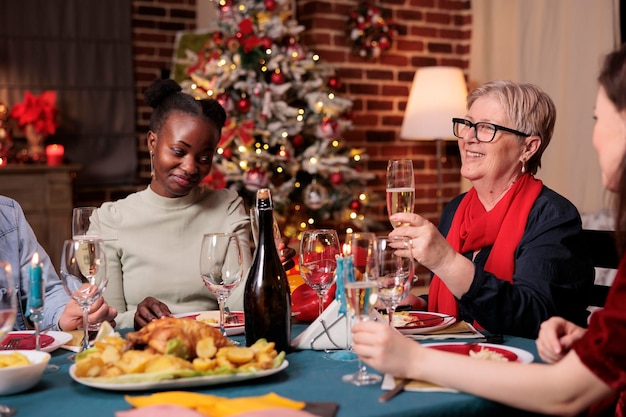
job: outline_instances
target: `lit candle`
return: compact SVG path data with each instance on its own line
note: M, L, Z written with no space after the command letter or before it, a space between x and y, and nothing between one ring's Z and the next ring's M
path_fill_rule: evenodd
M63 145L57 144L51 144L46 147L46 151L47 165L52 166L60 165L63 163L64 153L64 149Z
M38 309L43 307L43 290L42 269L42 265L39 261L39 254L35 252L31 261L29 279L29 295L28 300L29 310Z

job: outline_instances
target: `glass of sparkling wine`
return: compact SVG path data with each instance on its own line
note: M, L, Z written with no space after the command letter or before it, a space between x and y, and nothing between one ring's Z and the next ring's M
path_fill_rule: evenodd
M351 315L352 324L368 320L370 315L376 304L378 288L377 281L377 270L375 266L375 247L376 243L375 236L369 233L363 233L360 237L354 236L352 242L352 256L355 256L355 251L360 250L359 258L361 258L359 262L355 261L355 267L351 270L344 270L344 277L338 277L338 279L343 279L345 291L347 307ZM341 378L345 382L359 386L373 384L378 382L382 379L380 375L368 373L366 367L359 359L357 372L345 375ZM358 267L356 263L360 264Z
M415 184L412 160L406 159L399 159L397 160L389 160L387 168L386 194L387 210L389 216L398 213L412 213L414 208L415 194ZM391 223L394 228L400 226L400 224L392 221Z

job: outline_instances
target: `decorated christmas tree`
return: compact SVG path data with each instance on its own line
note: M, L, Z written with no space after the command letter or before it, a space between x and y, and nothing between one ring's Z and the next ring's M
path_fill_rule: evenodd
M307 227L318 227L329 224L352 224L359 228L367 228L367 220L363 214L367 199L363 185L371 176L361 171L367 156L362 150L347 147L342 134L352 127L351 117L352 101L340 94L341 82L332 67L323 63L315 53L307 50L298 37L304 29L294 20L289 0L222 0L215 4L219 11L218 30L212 33L183 35L179 40L173 75L187 92L199 98L216 98L226 110L228 117L217 152L212 173L206 179L207 186L235 188L251 206L256 190L268 186L272 191L276 213L286 236L293 237Z

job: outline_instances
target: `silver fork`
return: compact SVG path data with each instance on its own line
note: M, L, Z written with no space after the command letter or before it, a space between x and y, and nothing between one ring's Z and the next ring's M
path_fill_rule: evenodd
M16 349L19 344L22 340L26 338L27 337L22 337L18 338L13 338L11 339L7 342L0 345L0 350L12 350Z
M35 337L37 333L33 333L26 336L20 337L12 338L8 341L0 346L0 350L13 350L17 348L22 340L24 340ZM54 326L52 324L45 327L40 331L40 335L44 334Z

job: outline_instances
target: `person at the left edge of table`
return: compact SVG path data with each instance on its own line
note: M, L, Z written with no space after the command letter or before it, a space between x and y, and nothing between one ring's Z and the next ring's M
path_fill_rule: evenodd
M17 316L14 325L14 330L26 330L33 327L28 317L29 313L28 302L30 283L30 275L33 258L38 259L38 263L41 267L41 278L44 282L43 313L42 327L53 326L49 329L66 331L75 330L83 323L82 311L77 302L71 299L64 289L61 282L47 253L39 243L18 202L8 197L0 195L0 261L4 261L9 263L16 282L18 298ZM116 310L110 306L100 297L90 309L89 322L94 323L108 321L115 325Z

